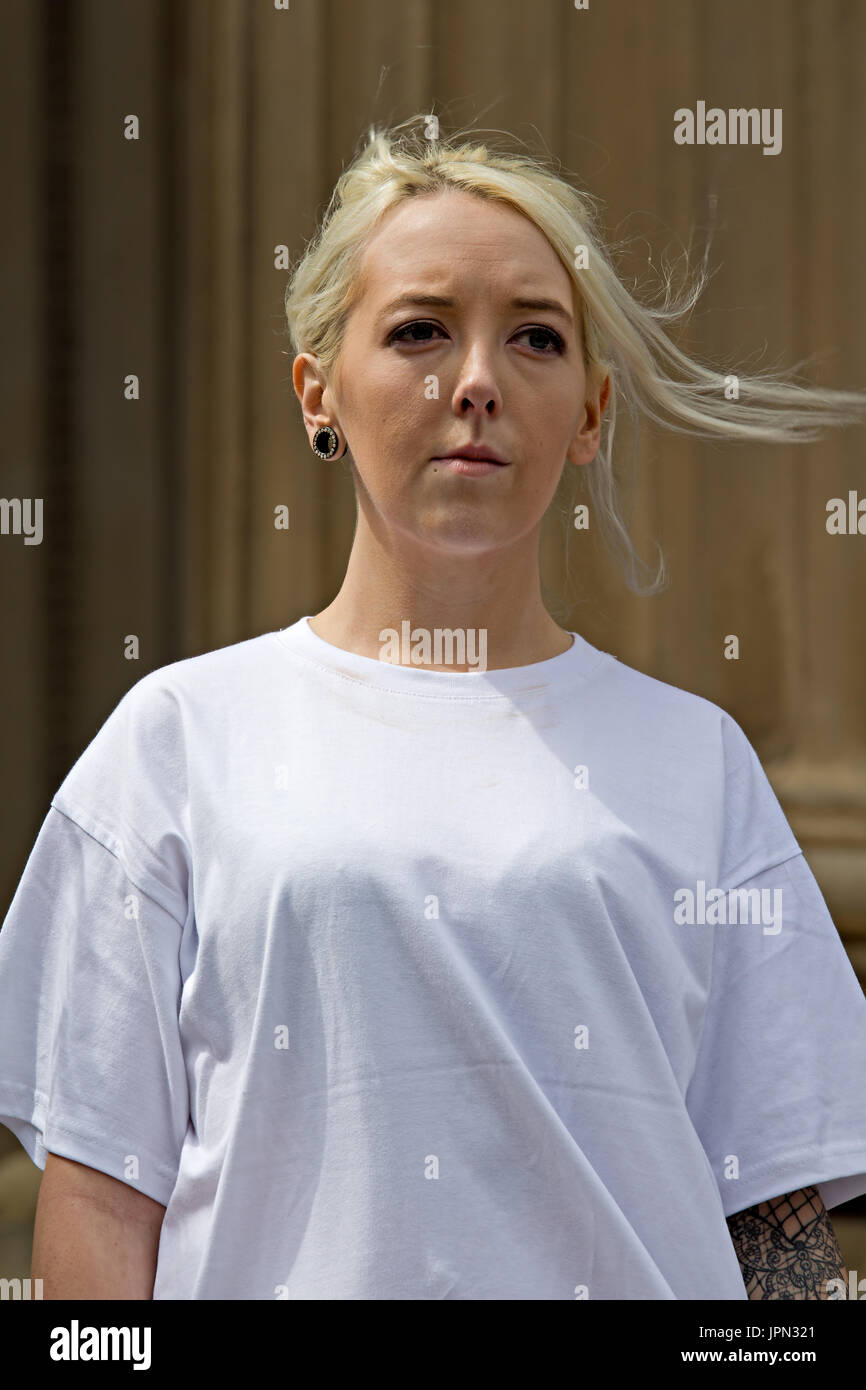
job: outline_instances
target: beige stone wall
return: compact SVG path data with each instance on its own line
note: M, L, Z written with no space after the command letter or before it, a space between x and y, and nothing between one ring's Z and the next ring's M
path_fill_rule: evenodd
M640 279L692 236L695 259L712 216L716 273L683 341L715 364L791 365L816 353L812 381L844 389L866 386L864 249L866 125L866 6L828 0L816 7L772 0L696 5L687 0L631 0L578 12L558 0L292 1L287 13L257 2L73 0L54 7L12 2L3 7L0 96L4 141L3 495L45 498L46 536L41 547L0 536L0 590L3 594L4 792L0 805L0 900L7 905L53 790L124 691L148 669L288 623L327 604L341 582L355 517L350 482L310 453L289 381L280 310L286 274L273 266L276 246L297 253L368 122L435 109L447 127L476 121L543 142L603 200L613 236L645 235L623 267ZM863 431L848 430L807 448L710 446L647 432L640 451L634 534L647 559L658 537L673 569L672 589L653 601L631 597L592 537L571 539L573 598L566 621L625 662L722 704L740 721L759 752L819 881L861 980L866 982L866 676L863 629L866 538L826 535L825 500L864 489ZM749 147L675 147L673 109L698 102L784 109L784 148L776 158ZM0 1221L29 1221L34 1189L26 1158L13 1146L0 1154ZM545 583L564 593L561 532L551 526L544 551ZM850 1219L849 1260L866 1272L862 1227ZM141 400L123 400L123 377L133 371L141 380ZM273 508L289 505L291 530L274 531ZM740 636L740 661L723 659L726 634ZM127 114L140 117L140 139L122 138ZM140 638L139 660L124 659L126 635ZM0 1269L19 1260L0 1244Z

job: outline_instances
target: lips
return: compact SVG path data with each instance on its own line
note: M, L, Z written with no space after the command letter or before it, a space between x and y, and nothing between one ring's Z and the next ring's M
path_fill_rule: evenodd
M466 445L455 447L442 456L434 456L438 458L460 458L474 462L489 462L495 464L503 465L507 462L486 446Z

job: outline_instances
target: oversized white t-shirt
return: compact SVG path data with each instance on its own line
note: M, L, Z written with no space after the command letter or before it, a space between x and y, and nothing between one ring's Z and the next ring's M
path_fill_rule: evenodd
M43 1168L48 1150L107 1172L165 1204L154 1299L746 1299L725 1216L778 1194L816 1183L827 1208L866 1191L866 1002L819 890L750 743L737 723L714 703L640 673L581 639L552 660L504 670L453 672L396 666L339 649L314 634L305 617L287 628L165 666L140 678L116 706L53 797L0 934L0 1117Z

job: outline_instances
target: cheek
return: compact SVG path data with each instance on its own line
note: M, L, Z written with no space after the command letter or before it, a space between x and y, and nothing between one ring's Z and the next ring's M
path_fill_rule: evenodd
M424 396L423 382L413 383L395 383L393 376L383 373L377 374L361 371L344 397L346 413L361 425L365 433L373 433L384 446L390 437L423 414Z
M383 452L399 455L400 451L411 445L414 450L432 440L441 432L442 401L425 399L425 388L422 380L385 391L371 390L364 406L365 415L376 434Z

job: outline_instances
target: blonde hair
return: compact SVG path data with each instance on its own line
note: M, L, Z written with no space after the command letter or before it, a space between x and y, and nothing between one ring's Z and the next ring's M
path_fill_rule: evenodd
M738 375L739 400L725 397L725 375L687 355L671 341L664 327L691 312L707 282L706 255L691 285L672 299L670 274L666 272L664 303L652 305L638 301L618 276L599 229L597 197L573 187L544 158L511 149L494 150L489 144L435 138L403 128L413 122L390 128L370 127L366 144L339 177L318 230L293 268L285 296L285 312L293 351L315 353L326 375L335 373L349 313L357 299L360 263L368 238L386 212L409 197L455 189L507 204L528 217L547 239L569 275L581 323L588 396L609 376L611 393L602 419L600 448L592 463L574 472L585 474L602 539L624 564L627 587L639 594L654 594L667 582L663 555L652 583L642 587L634 576L638 558L620 513L612 460L617 406L620 397L634 422L636 443L642 415L675 432L705 438L789 444L817 440L828 427L852 425L866 419L866 394L804 386L770 372ZM586 247L585 266L576 266L576 251Z

